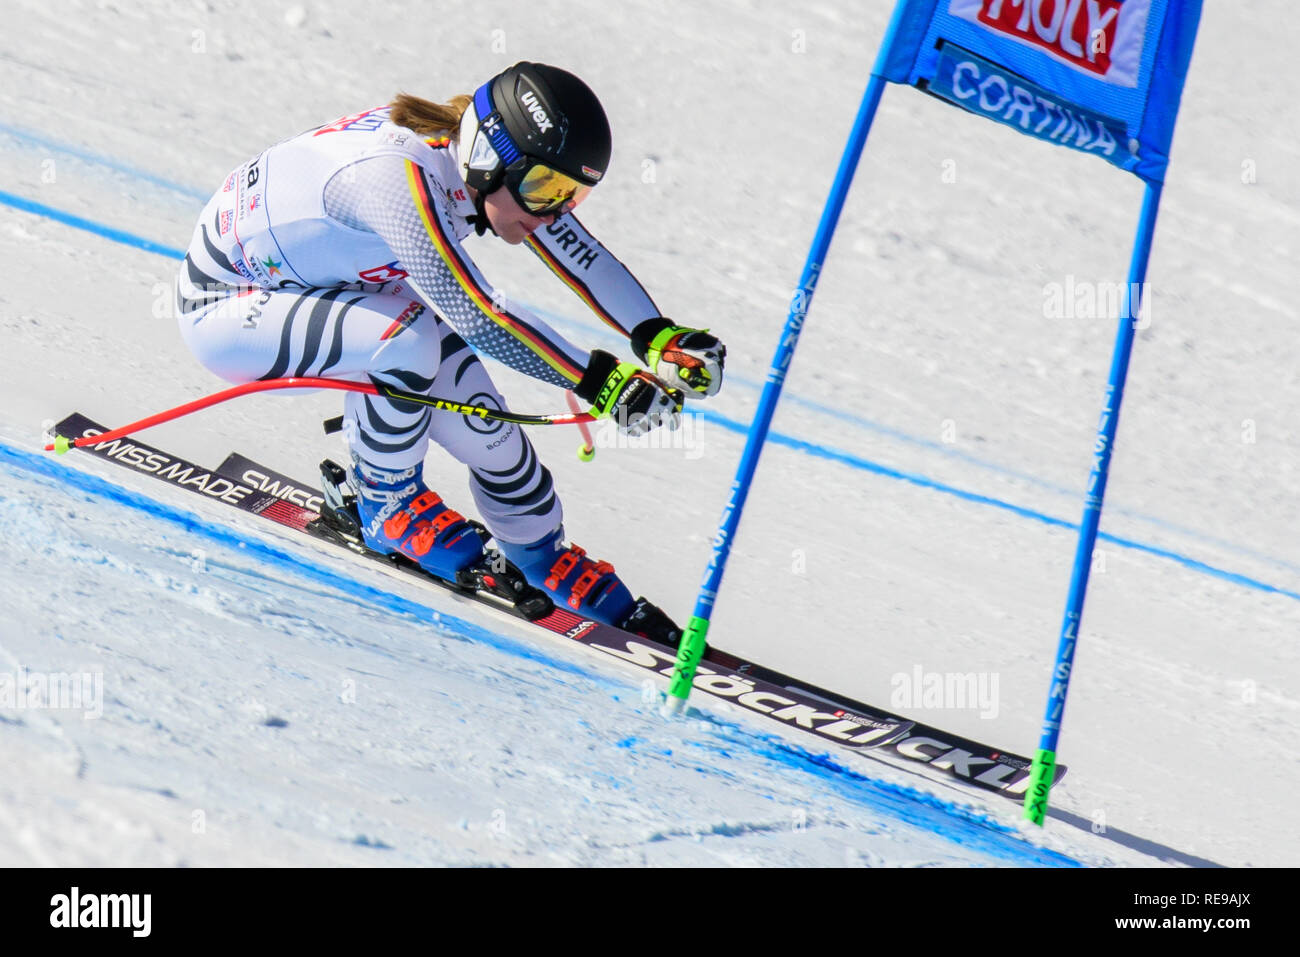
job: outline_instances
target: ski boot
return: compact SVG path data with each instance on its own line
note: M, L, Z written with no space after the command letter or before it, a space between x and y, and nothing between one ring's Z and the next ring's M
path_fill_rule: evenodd
M609 562L592 560L578 545L564 546L561 527L533 544L521 545L498 541L499 550L524 573L529 582L545 591L559 605L591 619L676 647L682 631L659 609L644 598L634 599Z
M351 478L357 493L355 503L364 543L371 550L384 555L399 554L419 565L424 571L447 580L455 580L458 571L483 559L483 542L476 529L457 512L447 507L437 493L428 489L422 478L422 463L397 471L378 468L354 456Z
M531 621L549 614L555 606L548 595L528 583L523 573L498 552L482 548L489 535L484 527L445 507L436 494L424 487L419 466L395 474L406 477L385 483L398 488L382 489L380 471L355 458L352 476L328 458L320 464L324 501L320 516L307 530L319 536L344 543L355 550L388 556L393 563L412 565L425 574L469 592L485 593L498 597L524 618ZM379 497L384 492L395 496L391 499Z

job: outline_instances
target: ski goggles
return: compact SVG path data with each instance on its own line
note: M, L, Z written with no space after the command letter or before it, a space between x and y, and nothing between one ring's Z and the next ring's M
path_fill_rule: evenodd
M523 153L507 133L501 115L492 102L489 81L476 91L473 98L474 115L480 121L470 161L471 168L489 169L499 161L504 167L504 185L524 210L535 216L559 215L577 206L590 192L590 186Z
M560 215L576 207L590 194L592 187L541 163L523 157L506 168L505 185L524 211L536 216Z

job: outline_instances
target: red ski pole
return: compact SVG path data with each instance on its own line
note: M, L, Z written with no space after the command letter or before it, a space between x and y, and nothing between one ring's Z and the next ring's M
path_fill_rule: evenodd
M577 418L576 422L585 443L579 447L578 454L579 459L585 462L591 461L594 457L595 450L590 429L587 423L590 419ZM581 415L578 401L573 392L569 391L565 393L569 406L574 413Z

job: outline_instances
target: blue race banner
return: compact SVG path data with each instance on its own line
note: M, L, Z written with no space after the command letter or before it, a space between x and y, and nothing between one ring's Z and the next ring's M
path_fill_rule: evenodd
M1116 121L1063 100L1049 91L955 45L946 43L940 48L936 73L926 90L954 104L1042 139L1100 156L1123 169L1132 169L1133 156L1129 148L1129 137L1124 126Z
M1200 17L1201 0L899 0L889 41L881 50L874 72L889 81L917 86L949 102L1046 141L1093 153L1151 183L1163 181L1184 81Z

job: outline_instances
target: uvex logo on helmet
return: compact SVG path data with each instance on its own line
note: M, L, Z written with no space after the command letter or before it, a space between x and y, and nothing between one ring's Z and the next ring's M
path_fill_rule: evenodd
M466 110L460 142L461 160L467 184L485 194L504 184L506 169L523 157L535 165L542 165L592 187L605 177L611 153L611 135L606 113L592 90L574 74L550 65L521 61L485 83L474 93L472 110Z
M521 95L520 102L529 113L534 123L538 128L539 133L544 133L554 126L536 95L531 89Z

